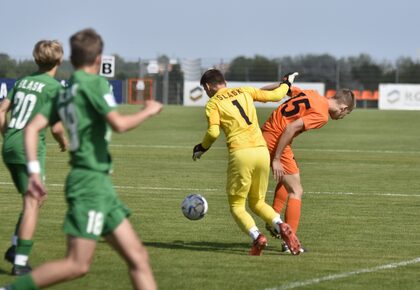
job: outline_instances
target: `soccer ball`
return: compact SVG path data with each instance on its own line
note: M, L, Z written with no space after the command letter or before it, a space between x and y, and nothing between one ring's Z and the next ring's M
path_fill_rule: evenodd
M189 194L183 201L181 205L181 209L185 217L191 220L198 220L203 218L207 212L208 208L208 204L205 198L199 194Z

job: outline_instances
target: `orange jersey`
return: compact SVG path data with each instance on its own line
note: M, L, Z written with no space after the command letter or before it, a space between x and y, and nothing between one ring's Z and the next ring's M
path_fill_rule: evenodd
M296 120L302 118L304 125L304 131L320 128L328 122L329 116L329 108L327 99L323 96L319 95L315 90L302 90L296 87L292 87L292 98L287 101L276 109L262 127L264 137L271 155L273 155L277 147L278 140L288 124ZM301 133L300 131L295 137Z

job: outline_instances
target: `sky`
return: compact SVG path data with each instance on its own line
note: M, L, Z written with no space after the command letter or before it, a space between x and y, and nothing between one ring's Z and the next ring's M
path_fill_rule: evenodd
M392 62L401 56L420 60L420 1L412 0L345 0L209 0L205 1L195 0L121 0L117 1L101 0L74 0L70 1L50 0L2 0L0 6L0 18L2 25L0 36L0 53L5 53L15 58L30 58L34 44L41 39L58 39L63 43L66 57L69 55L68 39L74 33L83 28L94 28L105 40L105 54L118 54L127 60L152 59L160 55L166 55L171 58L231 59L240 56L250 57L260 55L270 58L308 54L328 54L338 57L356 56L362 53L368 53L374 60Z

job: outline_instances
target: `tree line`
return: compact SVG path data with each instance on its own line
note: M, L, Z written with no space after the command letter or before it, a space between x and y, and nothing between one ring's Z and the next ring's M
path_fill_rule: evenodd
M384 61L380 62L376 61L370 56L366 54L342 58L337 58L328 54L306 54L292 57L288 56L272 59L258 55L251 57L240 56L223 65L223 69L226 75L226 79L230 81L277 81L284 73L296 71L300 72L299 81L304 82L324 82L327 89L336 89L342 87L348 87L361 90L377 90L379 83L420 83L420 62L407 57L401 57L394 63ZM5 53L0 53L0 78L18 78L31 73L37 69L33 60L15 60ZM116 55L116 74L115 79L125 79L139 76L139 61L125 61L120 55ZM73 69L68 60L64 60L57 73L57 79L68 79ZM178 64L171 74L170 79L174 80L173 75L177 81L182 81L182 72ZM160 56L157 61L168 61L167 56Z
M252 58L240 57L234 59L230 64L226 73L227 79L237 81L271 81L279 78L284 74L290 72L298 71L300 74L298 78L300 82L321 82L325 83L327 89L336 89L342 87L347 87L362 90L377 90L379 83L420 83L420 62L411 59L407 57L401 57L393 64L387 61L379 62L375 61L372 57L366 54L361 54L355 57L337 58L327 54L315 55L309 54L292 57L286 57L271 59L261 56L256 56Z
M11 78L16 79L32 73L38 69L35 63L32 59L24 60L17 60L13 59L8 55L4 53L0 53L0 78ZM115 79L121 79L123 80L132 77L138 77L138 68L139 66L137 62L127 62L121 57L115 54L115 59L116 67L118 67L118 70L116 74ZM64 60L60 66L57 72L56 77L58 79L68 79L70 76L73 70L72 66L69 60Z

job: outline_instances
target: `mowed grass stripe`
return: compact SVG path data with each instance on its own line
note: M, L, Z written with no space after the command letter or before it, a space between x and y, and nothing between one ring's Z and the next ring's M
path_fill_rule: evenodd
M293 148L294 151L315 152L323 152L346 153L365 153L388 154L420 154L420 151L410 151L388 150L373 150L351 149L343 149L321 148ZM110 147L133 148L140 148L163 149L192 149L194 145L166 145L154 144L150 145L144 144L114 144L113 143L109 144ZM210 150L227 150L226 147L220 146L212 146ZM53 143L47 143L47 146L57 147L57 144Z
M117 189L122 189L146 191L146 190L161 191L179 191L187 193L190 192L222 192L225 190L221 188L192 188L162 187L158 187L136 186L127 186L113 185ZM420 197L420 194L412 194L390 193L366 192L326 192L312 191L308 191L304 193L307 194L342 195L370 195L384 197L390 196L391 197ZM47 187L59 187L64 188L64 184L46 184ZM0 182L0 185L6 185L12 187L14 187L13 183L9 182ZM267 193L273 193L273 190L268 190Z
M280 290L293 289L312 285L317 284L328 281L336 280L346 278L352 276L368 273L372 273L380 271L398 268L420 263L420 257L414 259L405 261L387 264L371 268L367 268L353 271L336 274L330 275L323 277L297 282L292 283L283 285L278 287L271 288L267 288L264 290Z

